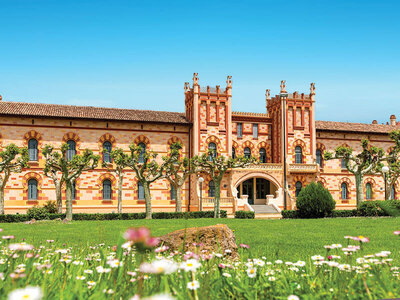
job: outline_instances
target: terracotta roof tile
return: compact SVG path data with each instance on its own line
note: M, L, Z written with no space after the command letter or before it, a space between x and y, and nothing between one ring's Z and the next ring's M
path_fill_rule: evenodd
M400 129L400 127L391 125L377 124L355 123L344 122L324 121L316 121L316 130L325 131L358 132L369 133L382 134L386 134L394 130Z
M24 103L26 102L10 102L0 101L0 115L38 117L52 117L61 118L84 119L111 120L128 121L164 123L177 124L191 124L186 118L184 113L160 111L140 110L129 109L107 108L87 106L58 105L54 104Z

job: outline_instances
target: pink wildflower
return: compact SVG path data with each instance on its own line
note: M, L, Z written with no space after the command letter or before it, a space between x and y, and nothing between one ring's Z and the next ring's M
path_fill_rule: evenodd
M241 243L240 245L239 243L239 247L248 249L251 247L249 245Z
M394 231L394 233L393 231L394 235L400 235L400 231Z
M130 228L125 232L123 236L126 240L130 241L134 244L139 248L143 250L143 249L156 247L159 243L160 242L158 238L151 237L151 230L145 227L142 227L137 229L135 228Z

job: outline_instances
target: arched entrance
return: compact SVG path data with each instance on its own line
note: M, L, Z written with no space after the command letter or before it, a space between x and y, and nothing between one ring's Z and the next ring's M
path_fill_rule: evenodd
M258 176L254 174L253 177L249 176L246 176L243 178L236 184L237 196L239 199L243 195L248 195L248 204L266 204L267 195L271 195L275 196L277 190L278 190L279 186L272 180L265 178L265 176Z

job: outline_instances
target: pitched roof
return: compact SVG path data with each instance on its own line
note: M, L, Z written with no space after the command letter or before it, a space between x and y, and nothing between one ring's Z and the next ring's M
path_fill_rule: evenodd
M323 121L316 121L316 130L325 131L355 132L372 133L377 134L386 134L394 130L400 129L400 127L392 125L377 124L355 123L345 122Z
M5 116L47 117L52 117L74 119L110 120L125 121L150 122L159 123L181 124L183 125L191 123L186 118L184 113L160 111L142 110L127 109L109 108L86 106L61 105L51 104L29 103L21 102L12 102L0 101L0 115Z

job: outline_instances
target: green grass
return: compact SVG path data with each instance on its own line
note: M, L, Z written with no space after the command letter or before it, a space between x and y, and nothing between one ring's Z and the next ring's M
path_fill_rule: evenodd
M25 238L26 242L36 245L53 238L56 242L74 246L81 246L92 245L96 243L104 243L108 245L116 244L121 234L126 228L144 226L151 228L153 235L159 236L175 230L187 227L206 226L221 223L226 224L235 231L237 242L251 245L251 255L290 260L305 259L314 254L325 254L324 245L335 243L346 243L343 237L347 235L363 235L369 237L371 241L367 248L371 252L377 252L383 250L391 251L395 256L399 256L399 239L393 236L393 231L400 230L400 218L334 218L336 219L284 220L248 220L226 219L153 220L101 221L77 221L67 224L51 221L45 221L30 225L20 223L16 224L0 224L0 228L4 229L3 235L15 235L17 240Z

